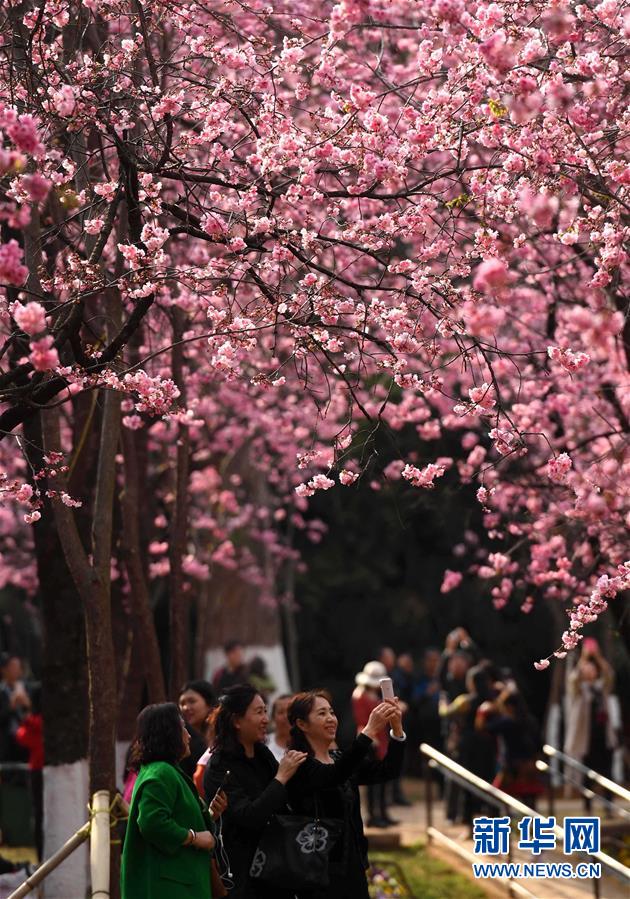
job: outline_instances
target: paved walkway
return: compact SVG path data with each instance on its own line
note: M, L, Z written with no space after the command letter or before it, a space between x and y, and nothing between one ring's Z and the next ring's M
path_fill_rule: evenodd
M365 829L372 848L392 849L398 846L411 846L427 842L427 821L423 782L416 780L405 781L405 793L415 804L408 808L396 806L391 808L390 815L401 822L396 826L385 830ZM538 899L584 899L595 896L592 880L583 881L554 879L536 880L523 878L517 881ZM465 825L461 823L453 825L446 820L444 805L435 788L432 816L433 827L455 842L463 850L473 853L473 842ZM516 841L513 835L512 840L513 851L511 861L516 862L530 862L535 861L576 863L585 860L574 855L566 856L561 852L546 851L537 857L516 848ZM600 899L630 899L630 888L616 877L603 873L600 883ZM433 841L429 849L463 874L472 877L470 861L458 856L452 848L447 848ZM569 815L585 815L583 804L580 800L556 799L555 814L560 826L563 818ZM491 896L507 896L507 887L495 881L475 881ZM602 827L624 826L620 819L602 818ZM542 813L547 814L546 797L539 806ZM595 804L592 814L601 814L601 805ZM624 827L624 833L630 836L630 821ZM477 857L481 861L497 861L496 857L491 858Z

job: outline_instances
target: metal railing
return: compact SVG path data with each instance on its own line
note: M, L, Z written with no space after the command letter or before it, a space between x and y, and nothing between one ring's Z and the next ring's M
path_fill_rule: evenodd
M608 797L594 791L587 787L580 781L570 777L566 772L560 772L555 768L555 774L560 776L561 783L566 786L570 786L578 792L584 803L585 814L591 815L593 804L596 803L603 807L610 816L614 815L630 823L630 811L611 801ZM551 765L542 760L536 760L536 769L547 778L548 812L550 816L555 815L556 799Z
M447 846L469 861L478 861L478 857L433 826L433 790L431 768L440 768L444 776L458 784L481 799L487 804L502 810L503 815L513 817L517 814L522 817L541 818L545 816L474 774L428 744L422 743L419 751L429 759L425 790L428 838ZM590 860L597 861L607 870L622 880L630 887L630 869L606 853L600 851L589 853ZM513 878L498 878L506 885L510 895L519 895L537 898ZM557 839L564 842L564 830L557 825L552 829ZM593 877L593 891L596 899L600 898L600 881ZM511 843L508 843L507 861L511 862Z
M108 791L99 791L94 794L90 811L90 820L71 836L69 840L47 860L40 865L20 886L9 895L8 899L23 899L68 857L90 838L91 898L95 899L101 896L108 897L110 884L110 832L112 823L127 818L129 807L120 794L116 794L110 805L110 795Z
M549 757L553 759L557 759L586 777L590 782L599 786L623 801L630 803L630 790L626 789L620 785L586 766L571 756L548 744L543 745L543 752Z

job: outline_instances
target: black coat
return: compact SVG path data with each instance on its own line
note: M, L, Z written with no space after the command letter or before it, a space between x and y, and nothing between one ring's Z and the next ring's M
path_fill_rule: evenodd
M230 899L293 899L293 893L267 887L252 880L249 876L251 863L266 823L273 814L287 812L287 790L276 778L278 763L268 748L262 742L255 745L254 759L247 758L242 748L235 752L218 751L213 753L204 773L204 788L206 797L212 797L221 785L226 771L230 770L230 775L223 787L228 797L228 806L222 817L222 831L225 850L228 856L235 886L229 893Z
M373 742L363 734L359 734L348 750L333 753L334 764L324 764L311 757L306 760L287 785L291 808L297 814L339 819L343 822L342 836L332 851L330 858L330 887L322 891L300 893L300 899L368 899L368 890L365 872L367 865L367 840L364 834L360 806L359 785L378 783L399 778L406 744L402 741L390 740L386 756L381 762L367 757Z

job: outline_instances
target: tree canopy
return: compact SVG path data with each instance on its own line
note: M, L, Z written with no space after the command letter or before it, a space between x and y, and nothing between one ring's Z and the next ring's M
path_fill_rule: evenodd
M173 597L212 577L213 566L236 569L270 602L279 598L274 572L293 554L285 526L302 527L309 497L319 490L351 490L377 448L376 435L412 425L419 443L385 468L382 479L406 481L410 490L437 488L448 469L475 486L486 530L499 547L478 568L498 608L521 589L526 609L542 596L564 601L570 618L556 656L578 645L582 631L630 581L627 546L630 521L630 322L626 292L628 217L627 15L621 2L410 0L201 2L197 0L6 0L0 12L0 281L2 285L0 403L2 581L36 589L30 527L52 505L70 560L83 542L87 558L72 573L87 591L91 576L106 587L112 575L135 593L152 577L169 577ZM99 428L100 464L94 494L77 475ZM94 541L69 539L80 503L90 503ZM425 446L446 434L465 453L426 459ZM120 524L110 513L115 491L129 502ZM127 492L139 472L147 493L131 502ZM41 444L25 430L37 415L43 423ZM244 468L255 470L264 488L254 490ZM451 570L444 589L459 581Z

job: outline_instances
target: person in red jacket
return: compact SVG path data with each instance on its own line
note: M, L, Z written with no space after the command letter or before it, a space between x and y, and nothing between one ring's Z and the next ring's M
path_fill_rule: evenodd
M355 677L356 687L352 695L352 705L353 715L358 733L364 729L374 708L381 703L379 680L388 676L386 666L377 660L366 663L363 670ZM397 823L388 814L386 794L386 783L370 783L367 787L367 794L369 813L368 827L386 828ZM371 751L373 760L382 761L387 753L389 741L386 733L382 732L374 741Z
M30 691L31 710L23 719L16 732L15 739L19 745L28 750L29 756L28 762L29 766L31 791L35 824L35 842L39 861L43 859L43 777L44 757L43 718L41 712L41 687L35 687Z

